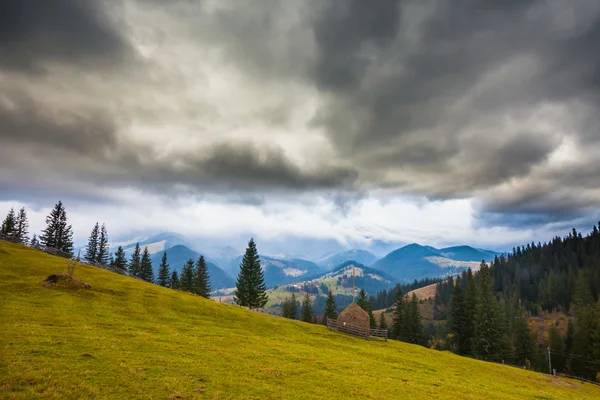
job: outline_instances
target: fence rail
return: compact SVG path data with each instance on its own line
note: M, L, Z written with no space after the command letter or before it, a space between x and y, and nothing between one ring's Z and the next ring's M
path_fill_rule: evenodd
M388 331L385 329L372 329L362 328L351 324L328 318L327 321L327 328L330 330L336 330L340 332L347 333L356 336L361 337L367 340L371 338L379 338L384 339L386 342L388 338Z
M600 382L597 382L585 379L582 377L578 377L565 374L562 373L558 373L557 376L560 376L575 380L579 380L583 383L584 382L590 383L595 385L600 386Z

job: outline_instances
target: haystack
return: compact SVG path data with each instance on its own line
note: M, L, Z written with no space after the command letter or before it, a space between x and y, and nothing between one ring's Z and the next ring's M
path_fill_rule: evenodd
M357 327L368 329L370 328L370 319L368 313L362 309L357 303L352 303L339 314L338 321L344 323L350 324Z

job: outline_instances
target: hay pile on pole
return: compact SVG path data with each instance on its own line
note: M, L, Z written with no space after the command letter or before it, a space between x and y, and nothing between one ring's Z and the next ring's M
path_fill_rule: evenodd
M355 303L351 303L347 308L340 313L338 318L338 322L343 323L349 324L359 328L370 329L370 319L368 313L362 309L359 305Z

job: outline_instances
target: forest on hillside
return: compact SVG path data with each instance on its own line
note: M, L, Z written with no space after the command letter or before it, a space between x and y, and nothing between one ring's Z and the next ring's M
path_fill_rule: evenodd
M438 343L438 347L447 348L459 354L495 361L500 361L539 370L547 370L549 352L552 368L561 372L598 380L600 367L600 232L595 225L592 232L584 236L574 229L564 238L556 237L547 243L533 243L517 247L508 255L496 256L490 267L482 263L480 271L472 275L470 270L457 277L438 283L433 319L447 322L430 332L430 341ZM566 315L568 322L566 330L559 330L556 322L544 327L543 340L538 340L531 326L531 319L545 312Z

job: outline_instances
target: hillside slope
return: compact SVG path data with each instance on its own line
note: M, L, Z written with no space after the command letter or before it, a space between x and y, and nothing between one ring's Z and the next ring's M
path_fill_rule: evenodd
M588 384L552 378L515 368L482 362L399 342L368 341L329 331L323 327L269 316L160 287L89 266L78 265L74 276L92 285L92 289L47 289L38 283L49 274L65 272L65 261L21 246L0 242L0 389L4 398L24 399L107 398L164 399L172 398L333 399L363 398L376 399L405 398L464 398L468 399L547 398L565 399L600 398L600 388Z

